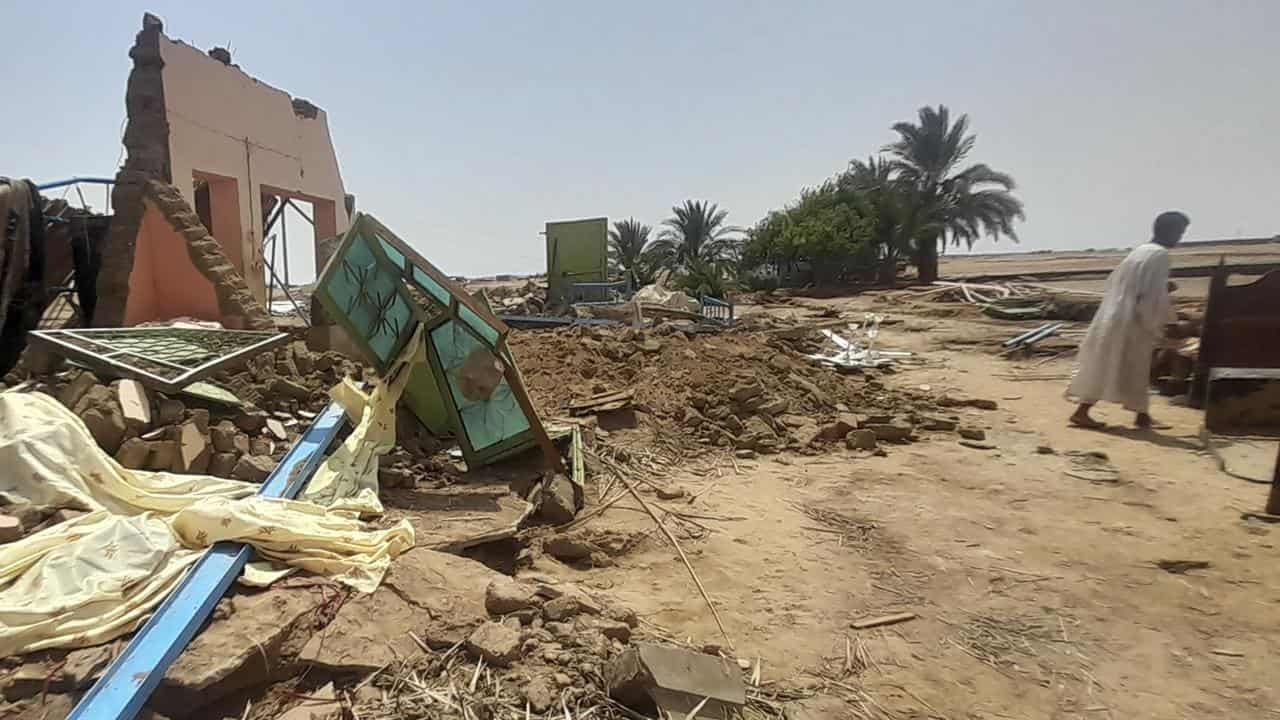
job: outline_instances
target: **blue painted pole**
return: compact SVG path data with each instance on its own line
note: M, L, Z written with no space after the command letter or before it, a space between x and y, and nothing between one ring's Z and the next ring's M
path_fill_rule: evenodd
M125 650L71 712L68 720L130 720L136 716L159 684L168 668L194 637L233 581L239 576L252 554L252 547L242 543L220 542L212 546L189 571L177 587L135 635ZM258 496L294 498L310 479L326 455L326 451L345 421L344 410L335 402L330 402L261 486Z
M115 183L115 179L109 178L81 177L74 177L69 179L47 182L36 186L38 190L43 191L80 183L110 185Z

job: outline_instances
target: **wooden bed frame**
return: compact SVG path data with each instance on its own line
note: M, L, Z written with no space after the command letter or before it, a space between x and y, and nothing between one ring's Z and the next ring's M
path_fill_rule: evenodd
M1209 389L1214 379L1280 379L1280 271L1270 271L1251 283L1233 286L1226 285L1230 269L1221 262L1212 274L1194 381L1188 399L1190 406L1201 408L1205 406Z

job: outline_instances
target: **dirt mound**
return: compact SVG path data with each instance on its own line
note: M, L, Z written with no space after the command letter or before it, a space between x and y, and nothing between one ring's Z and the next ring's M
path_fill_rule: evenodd
M885 385L874 370L845 375L816 365L801 355L817 348L812 339L787 340L761 332L730 331L714 334L690 333L665 325L648 332L629 329L580 327L553 331L513 332L509 341L537 407L544 416L569 415L573 401L607 392L629 390L639 423L657 431L693 434L706 444L768 452L808 446L823 426L852 413L867 418L933 410L930 399ZM836 442L844 437L823 437Z

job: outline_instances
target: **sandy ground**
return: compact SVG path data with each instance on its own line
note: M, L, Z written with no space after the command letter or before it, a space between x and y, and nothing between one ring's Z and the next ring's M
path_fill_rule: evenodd
M920 361L884 379L887 383L920 385L998 401L998 411L959 410L963 424L986 429L990 450L961 446L953 433L923 433L919 443L888 446L885 458L852 451L740 461L719 477L684 474L671 479L697 498L664 502L699 517L708 530L683 544L720 611L739 658L760 658L762 683L791 687L862 688L871 699L860 706L820 693L803 704L813 717L962 718L1280 718L1279 655L1280 568L1274 562L1278 528L1240 518L1242 510L1261 510L1267 488L1229 478L1198 447L1199 414L1156 397L1152 412L1172 429L1143 433L1127 428L1133 418L1117 408L1099 408L1113 429L1103 432L1067 428L1065 419L1073 407L1062 397L1071 360L1004 360L988 348L1015 333L1016 326L977 319L908 316L881 332L883 346L915 351ZM672 548L655 533L612 567L579 571L545 558L536 568L606 590L637 608L648 627L694 645L725 642ZM1120 475L1117 482L1094 482L1065 475L1081 451L1103 452ZM651 532L653 523L633 505L622 504L592 522L592 528ZM900 611L917 613L915 620L879 629L851 630L850 621ZM864 297L802 302L810 306L836 306L852 317L879 305ZM1158 560L1205 560L1209 567L1180 574L1159 569Z

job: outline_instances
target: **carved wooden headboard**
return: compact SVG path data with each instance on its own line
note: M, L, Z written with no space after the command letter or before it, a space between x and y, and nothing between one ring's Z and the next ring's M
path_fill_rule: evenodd
M1280 271L1270 271L1249 284L1227 286L1228 268L1222 263L1213 272L1204 319L1195 378L1188 401L1195 407L1202 407L1210 368L1280 369Z

